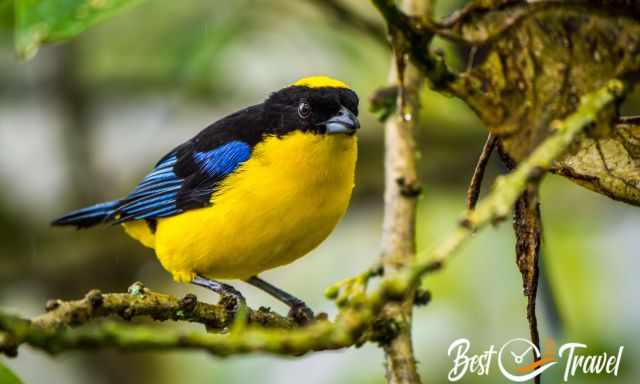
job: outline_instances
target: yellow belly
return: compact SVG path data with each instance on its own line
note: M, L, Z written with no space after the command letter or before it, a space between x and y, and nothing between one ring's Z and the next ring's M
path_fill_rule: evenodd
M295 132L281 138L269 137L255 147L251 159L244 163L236 172L225 179L212 197L212 206L187 212L159 220L155 236L150 233L144 222L125 223L126 232L147 246L154 248L163 267L170 272L177 281L190 282L195 273L214 278L233 278L244 279L269 269L292 262L312 250L328 236L346 211L353 187L357 149L356 136L318 134Z

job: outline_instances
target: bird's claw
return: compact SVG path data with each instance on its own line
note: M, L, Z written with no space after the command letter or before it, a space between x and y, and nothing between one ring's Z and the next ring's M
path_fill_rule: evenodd
M288 317L292 318L295 322L301 325L307 324L311 322L315 319L313 311L303 302L295 303L295 304L291 305L290 309L288 313Z
M219 303L227 310L236 313L242 306L246 306L246 300L242 294L237 290L231 286L225 284L223 285L224 291L220 295L220 299Z

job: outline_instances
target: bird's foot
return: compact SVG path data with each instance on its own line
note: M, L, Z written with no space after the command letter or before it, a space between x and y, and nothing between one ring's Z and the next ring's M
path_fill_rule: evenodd
M288 317L292 318L295 322L301 325L307 324L313 321L315 317L313 312L304 302L301 301L290 304L290 309L288 313Z
M246 282L264 291L285 304L290 308L288 315L288 317L294 320L298 324L303 325L312 322L315 318L313 311L301 300L273 285L263 280L257 276L252 276L246 280Z
M246 306L246 300L242 294L242 293L237 290L233 287L229 285L225 284L221 284L223 287L223 291L219 292L220 298L219 304L223 306L227 310L236 313L241 309L239 308Z
M230 285L213 280L197 275L192 280L193 284L209 289L220 295L220 304L224 306L229 311L237 313L240 308L247 305L244 297L240 292Z

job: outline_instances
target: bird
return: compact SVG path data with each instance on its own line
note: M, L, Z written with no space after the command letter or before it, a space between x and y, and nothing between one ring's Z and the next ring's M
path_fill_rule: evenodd
M260 273L292 262L307 254L327 238L347 211L355 183L359 100L355 91L343 82L327 76L311 76L300 79L269 95L262 103L247 107L218 120L166 154L129 194L122 198L97 204L68 213L52 222L52 226L72 226L81 229L103 224L121 225L129 236L153 250L162 267L179 283L189 283L210 289L222 297L244 302L244 296L231 285L219 280L241 280L261 289L289 307L289 316L313 320L313 312L303 301L260 278Z

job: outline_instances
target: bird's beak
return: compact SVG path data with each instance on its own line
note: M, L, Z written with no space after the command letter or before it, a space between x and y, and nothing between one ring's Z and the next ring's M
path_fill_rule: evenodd
M353 135L360 126L357 116L348 109L346 107L342 106L336 115L331 118L325 122L326 130L327 134L348 134Z

